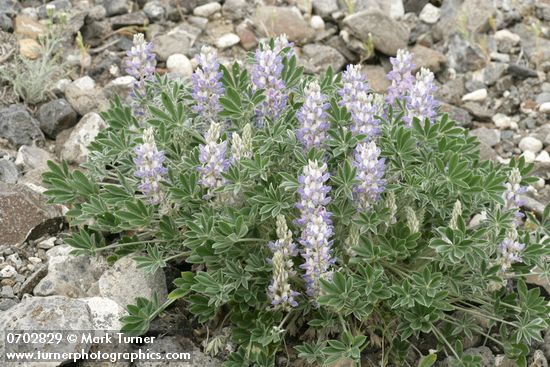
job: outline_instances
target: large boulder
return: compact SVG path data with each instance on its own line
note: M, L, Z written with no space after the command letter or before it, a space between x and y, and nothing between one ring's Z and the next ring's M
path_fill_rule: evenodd
M9 246L18 245L28 237L36 238L46 233L54 233L58 231L63 222L62 214L60 208L46 204L46 198L40 194L23 185L16 185L0 183L0 246L5 245Z
M286 34L289 40L302 43L312 40L315 35L314 31L303 17L298 9L294 8L270 6L257 7L253 18L253 22L259 33L263 36L277 36L282 34Z
M406 48L409 40L409 31L397 21L393 19L379 10L375 9L362 11L348 16L343 20L344 28L353 36L363 42L368 42L371 34L374 46L377 50L387 55L395 56L398 50Z
M23 145L33 145L33 142L43 142L45 139L43 134L39 126L39 122L29 114L24 105L12 105L8 107L0 110L0 137L5 139L17 149Z

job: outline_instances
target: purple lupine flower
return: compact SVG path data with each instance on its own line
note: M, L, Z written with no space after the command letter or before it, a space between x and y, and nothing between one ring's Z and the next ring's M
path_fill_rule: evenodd
M415 83L407 99L406 105L407 111L406 115L403 119L407 127L410 127L414 116L418 118L423 122L427 118L432 124L437 113L438 103L434 96L434 94L437 88L433 81L434 81L434 74L428 69L422 68L416 75Z
M520 224L524 216L518 209L524 205L524 201L520 196L527 191L527 187L520 185L522 178L519 169L513 168L510 174L508 182L505 184L506 190L503 194L503 198L505 202L504 209L507 210L516 210L514 223L516 226Z
M331 256L331 248L333 241L329 239L333 233L333 228L331 218L331 213L326 210L322 205L313 210L308 216L308 221L306 222L301 235L300 243L303 247L302 257L306 261L299 267L305 270L304 278L306 282L307 294L311 297L315 299L320 295L320 279L330 280L332 276L331 265L336 261Z
M351 103L357 101L359 94L363 92L368 92L369 87L366 81L366 76L361 73L361 65L348 65L346 69L342 74L342 88L337 92L341 96L341 100L339 103L340 106L345 106L349 112L350 108L349 107Z
M320 148L327 138L327 131L330 126L326 111L329 107L326 96L321 93L321 89L317 81L310 82L305 90L306 98L304 104L297 113L297 118L302 127L297 132L297 136L307 150L315 147Z
M283 67L282 58L276 50L266 49L258 49L255 54L255 63L252 68L251 73L252 91L263 89L265 98L256 109L256 113L259 119L258 122L259 126L263 126L263 118L267 118L274 120L280 117L287 103L287 95L284 90L285 86L284 82L281 77Z
M380 113L380 107L376 103L375 96L372 94L368 94L364 91L357 94L356 100L350 103L348 109L352 116L352 123L349 130L355 135L361 134L366 136L366 140L370 140L380 133L379 121L374 117Z
M300 294L297 292L292 290L288 278L289 278L289 274L284 257L282 252L279 251L274 253L272 260L273 272L272 280L268 288L268 294L272 302L271 302L273 306L282 308L284 310L288 310L299 305L295 299Z
M297 255L297 251L296 246L292 239L292 232L288 229L285 217L278 214L276 224L278 241L268 243L269 247L273 253L273 258L269 261L273 266L273 276L272 281L268 289L268 293L272 301L272 305L280 307L287 310L291 307L297 307L298 303L293 299L300 294L292 290L288 281L289 276L295 275L293 265L292 257Z
M522 262L521 252L525 249L525 244L517 241L517 233L514 229L509 232L506 237L501 243L498 248L500 258L501 270L503 273L510 269L513 263Z
M373 141L368 143L364 142L357 145L355 149L355 154L352 166L356 167L356 177L359 182L354 188L354 192L358 201L358 205L361 210L367 210L371 208L373 204L379 201L381 194L385 189L386 181L383 177L385 169L385 158L379 158L380 150Z
M324 183L330 178L330 174L327 171L327 164L323 163L320 167L318 161L309 161L308 165L303 168L303 175L298 176L298 181L299 185L298 192L300 196L300 201L295 205L301 212L301 217L295 222L299 225L304 225L308 222L309 216L318 206L326 206L330 201L330 197L327 195L331 188Z
M203 198L208 199L214 197L213 190L220 187L224 184L225 180L222 176L222 173L226 172L229 167L229 161L226 157L227 145L227 141L225 141L218 143L221 133L221 124L212 122L209 129L205 135L206 144L200 146L199 160L201 165L198 169L200 173L200 177L199 182L203 188L208 189L208 193Z
M163 151L158 151L154 138L153 129L150 127L144 130L143 135L143 143L137 146L134 150L137 155L134 159L134 161L136 168L135 176L141 178L141 182L138 188L142 191L144 195L148 197L151 204L159 204L163 197L161 191L160 182L163 176L167 175L167 169L162 165L165 160L165 156Z
M289 49L286 55L289 58L295 55L295 52L293 47L294 43L289 41L286 34L282 34L275 38L274 41L274 45L273 50L276 54L280 54L283 49L288 48L290 48Z
M200 54L196 56L199 66L195 71L191 77L192 85L192 95L195 105L191 108L206 120L216 120L217 115L222 109L219 99L224 92L224 88L221 82L222 73L219 70L219 62L217 58L216 50L207 46L203 46Z
M155 71L155 56L152 51L153 45L154 44L145 42L144 35L140 33L134 35L132 50L127 51L126 70L127 73L135 78L133 96L136 97L140 97L144 95L145 89L145 81L151 79Z
M301 212L301 217L295 222L302 227L301 237L299 241L303 248L302 257L306 260L300 267L306 270L304 277L306 281L308 295L315 299L320 295L320 279L330 279L332 273L329 267L335 262L331 257L332 242L330 238L333 230L330 212L324 207L331 201L327 195L331 188L324 183L329 179L330 175L327 171L327 163L320 164L316 161L309 161L308 165L304 167L303 174L298 179L300 186L298 190L301 201L295 205Z
M395 105L396 100L404 100L408 93L413 88L414 78L412 72L415 66L412 62L412 55L407 50L399 49L395 58L390 58L390 61L393 67L391 71L387 74L387 78L392 82L387 91L386 102L390 104Z

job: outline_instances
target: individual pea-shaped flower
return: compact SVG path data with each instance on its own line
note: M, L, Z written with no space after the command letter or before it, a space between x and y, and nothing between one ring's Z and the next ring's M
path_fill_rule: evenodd
M155 71L155 56L152 51L153 45L152 43L147 43L144 38L143 34L139 33L134 35L132 49L126 52L128 57L126 60L126 72L131 76L135 78L133 96L138 97L143 97L145 90L145 81L151 79Z
M200 54L196 56L199 66L195 71L191 77L192 87L192 96L195 103L191 108L207 121L216 120L218 114L222 109L219 99L225 91L221 81L222 74L219 70L219 62L217 56L216 50L207 46L203 46Z
M300 123L300 128L297 132L297 137L307 150L314 148L320 148L327 139L327 131L330 126L326 111L329 107L326 96L321 93L321 89L317 81L311 81L308 85L305 90L306 99L303 105L297 113L297 118Z
M295 222L300 225L304 225L307 223L309 215L318 207L327 205L330 201L330 197L327 195L331 188L324 183L330 178L330 174L327 171L328 168L326 162L321 165L316 161L309 161L308 165L304 167L303 174L298 177L300 201L295 206L301 211L301 217Z
M223 185L225 181L221 174L226 172L229 166L229 161L226 157L227 145L227 141L218 142L221 134L221 124L219 123L212 122L205 136L205 144L199 147L200 151L199 158L201 165L198 169L200 174L199 182L203 188L209 189L204 198L208 199L214 196L213 191Z
M232 137L231 152L231 162L234 163L239 161L243 158L252 158L252 127L250 124L246 124L244 128L243 127L242 137L237 133L233 133Z
M406 104L407 110L407 114L403 119L405 122L406 126L410 127L414 117L417 117L422 123L426 119L433 123L437 113L438 103L434 96L434 94L437 89L434 83L434 76L432 72L425 68L421 68L420 72L416 73L416 79L414 85L411 90Z
M140 178L141 182L138 187L144 195L148 197L151 204L159 204L163 198L160 185L160 182L167 173L167 169L162 165L165 160L165 156L163 151L158 151L154 138L153 130L150 126L143 131L143 143L137 146L134 151L138 155L133 159L136 166L135 176Z
M285 84L281 77L283 68L282 57L277 51L265 47L262 49L258 49L255 54L255 62L252 68L251 77L252 87L253 91L264 90L265 99L257 107L256 111L258 118L258 125L262 127L264 118L275 120L280 117L286 106L287 100L287 95L285 91Z
M517 241L517 233L515 229L511 229L508 233L505 239L501 243L498 248L501 268L501 272L506 272L511 268L512 264L517 263L522 261L521 254L525 247L525 244Z
M354 189L354 193L357 199L359 209L364 210L369 210L373 204L379 201L381 194L385 188L386 182L383 178L385 170L385 158L379 158L380 150L374 142L364 142L358 144L355 149L355 153L353 162L353 166L356 167L356 178L359 182Z
M331 247L333 242L330 238L333 233L333 228L331 218L331 213L326 210L322 205L313 210L308 216L308 220L304 225L301 236L299 241L303 248L302 255L304 262L300 267L305 270L304 278L306 282L306 286L307 294L314 299L314 305L316 299L320 294L321 288L320 279L330 280L332 276L331 266L335 261L331 255Z
M392 82L387 91L386 102L395 106L396 100L401 100L404 102L406 97L413 86L414 80L412 73L415 67L412 61L412 55L407 50L399 49L395 58L389 58L392 65L392 70L387 74L387 78Z
M276 251L273 256L272 260L273 274L271 283L268 287L268 292L272 305L276 308L280 308L284 310L288 310L299 305L295 299L300 294L297 292L292 290L289 281L289 274L284 255L281 251Z

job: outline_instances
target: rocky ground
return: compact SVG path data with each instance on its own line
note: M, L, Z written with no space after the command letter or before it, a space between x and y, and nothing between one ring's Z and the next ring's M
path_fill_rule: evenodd
M203 44L215 45L224 61L244 60L247 51L254 49L262 38L285 33L295 43L300 62L308 73L320 73L330 66L338 71L351 63L361 63L372 88L382 92L388 85L385 75L390 67L389 58L400 48L409 48L414 54L417 67L429 67L437 76L441 109L481 140L483 158L505 163L512 157L523 155L527 161L535 163L535 175L541 179L527 192L525 209L540 213L550 198L550 0L542 0L136 0L54 0L57 22L63 11L67 19L61 38L63 69L48 79L52 87L40 86L44 95L33 98L6 80L0 82L0 326L5 327L55 329L65 328L116 329L124 308L136 296L150 297L153 292L166 295L171 282L170 276L160 272L151 277L144 274L128 259L121 259L110 268L102 258L68 256L69 248L64 242L63 207L46 206L40 178L48 160L65 160L74 165L84 163L87 155L86 146L105 125L98 113L107 107L109 98L116 94L126 96L134 80L125 74L123 63L125 53L131 46L133 32L144 32L154 44L158 72L177 78L188 78L196 65L193 57ZM0 67L19 67L21 61L39 59L37 39L47 32L48 8L40 1L0 0ZM198 339L201 332L180 318L160 321L158 327L179 330L154 347L192 345L186 337ZM495 356L488 347L475 347L470 352L483 355L486 366L513 366L503 356ZM531 366L547 366L550 355L550 336L532 356ZM218 366L221 362L207 357L195 346L196 366ZM156 366L138 362L135 366Z

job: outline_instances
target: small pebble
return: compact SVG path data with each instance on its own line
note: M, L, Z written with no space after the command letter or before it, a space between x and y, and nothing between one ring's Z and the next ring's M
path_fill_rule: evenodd
M534 162L536 158L535 153L534 153L530 151L526 151L522 154L523 158L524 156L525 162L530 163Z
M324 21L321 16L315 15L311 17L310 24L310 25L313 29L318 30L323 30L325 29L325 25Z
M546 113L550 113L550 102L545 102L539 106L539 112Z
M37 247L43 249L49 249L55 246L55 243L56 237L51 237L38 243Z
M534 154L539 152L543 148L543 144L539 139L532 137L525 137L523 138L522 138L519 144L519 148L524 152L528 151L534 153Z
M41 259L37 257L28 257L28 261L29 261L33 264L38 264L42 263L42 259Z
M482 101L486 99L488 94L487 89L483 88L484 89L479 89L467 94L462 97L462 101Z
M12 266L10 265L8 265L6 266L0 270L0 278L10 278L14 277L17 273L16 269Z
M239 43L240 39L238 35L231 33L227 33L229 34L225 34L218 38L217 42L216 43L217 48L221 50L231 47Z
M505 115L501 113L496 113L492 118L492 120L497 128L502 129L509 129L514 121L510 117Z
M191 62L185 55L181 54L173 54L168 57L166 64L169 71L180 75L186 77L190 76L192 74L193 70Z
M196 7L193 11L194 16L199 16L207 18L220 11L221 10L221 6L222 5L217 2L211 2L213 3L208 3L204 5Z
M424 7L419 15L419 19L424 22L428 24L435 24L439 19L441 15L441 9L429 3L424 6Z
M543 151L539 153L535 159L535 161L542 162L550 162L550 156L548 152L543 150Z

